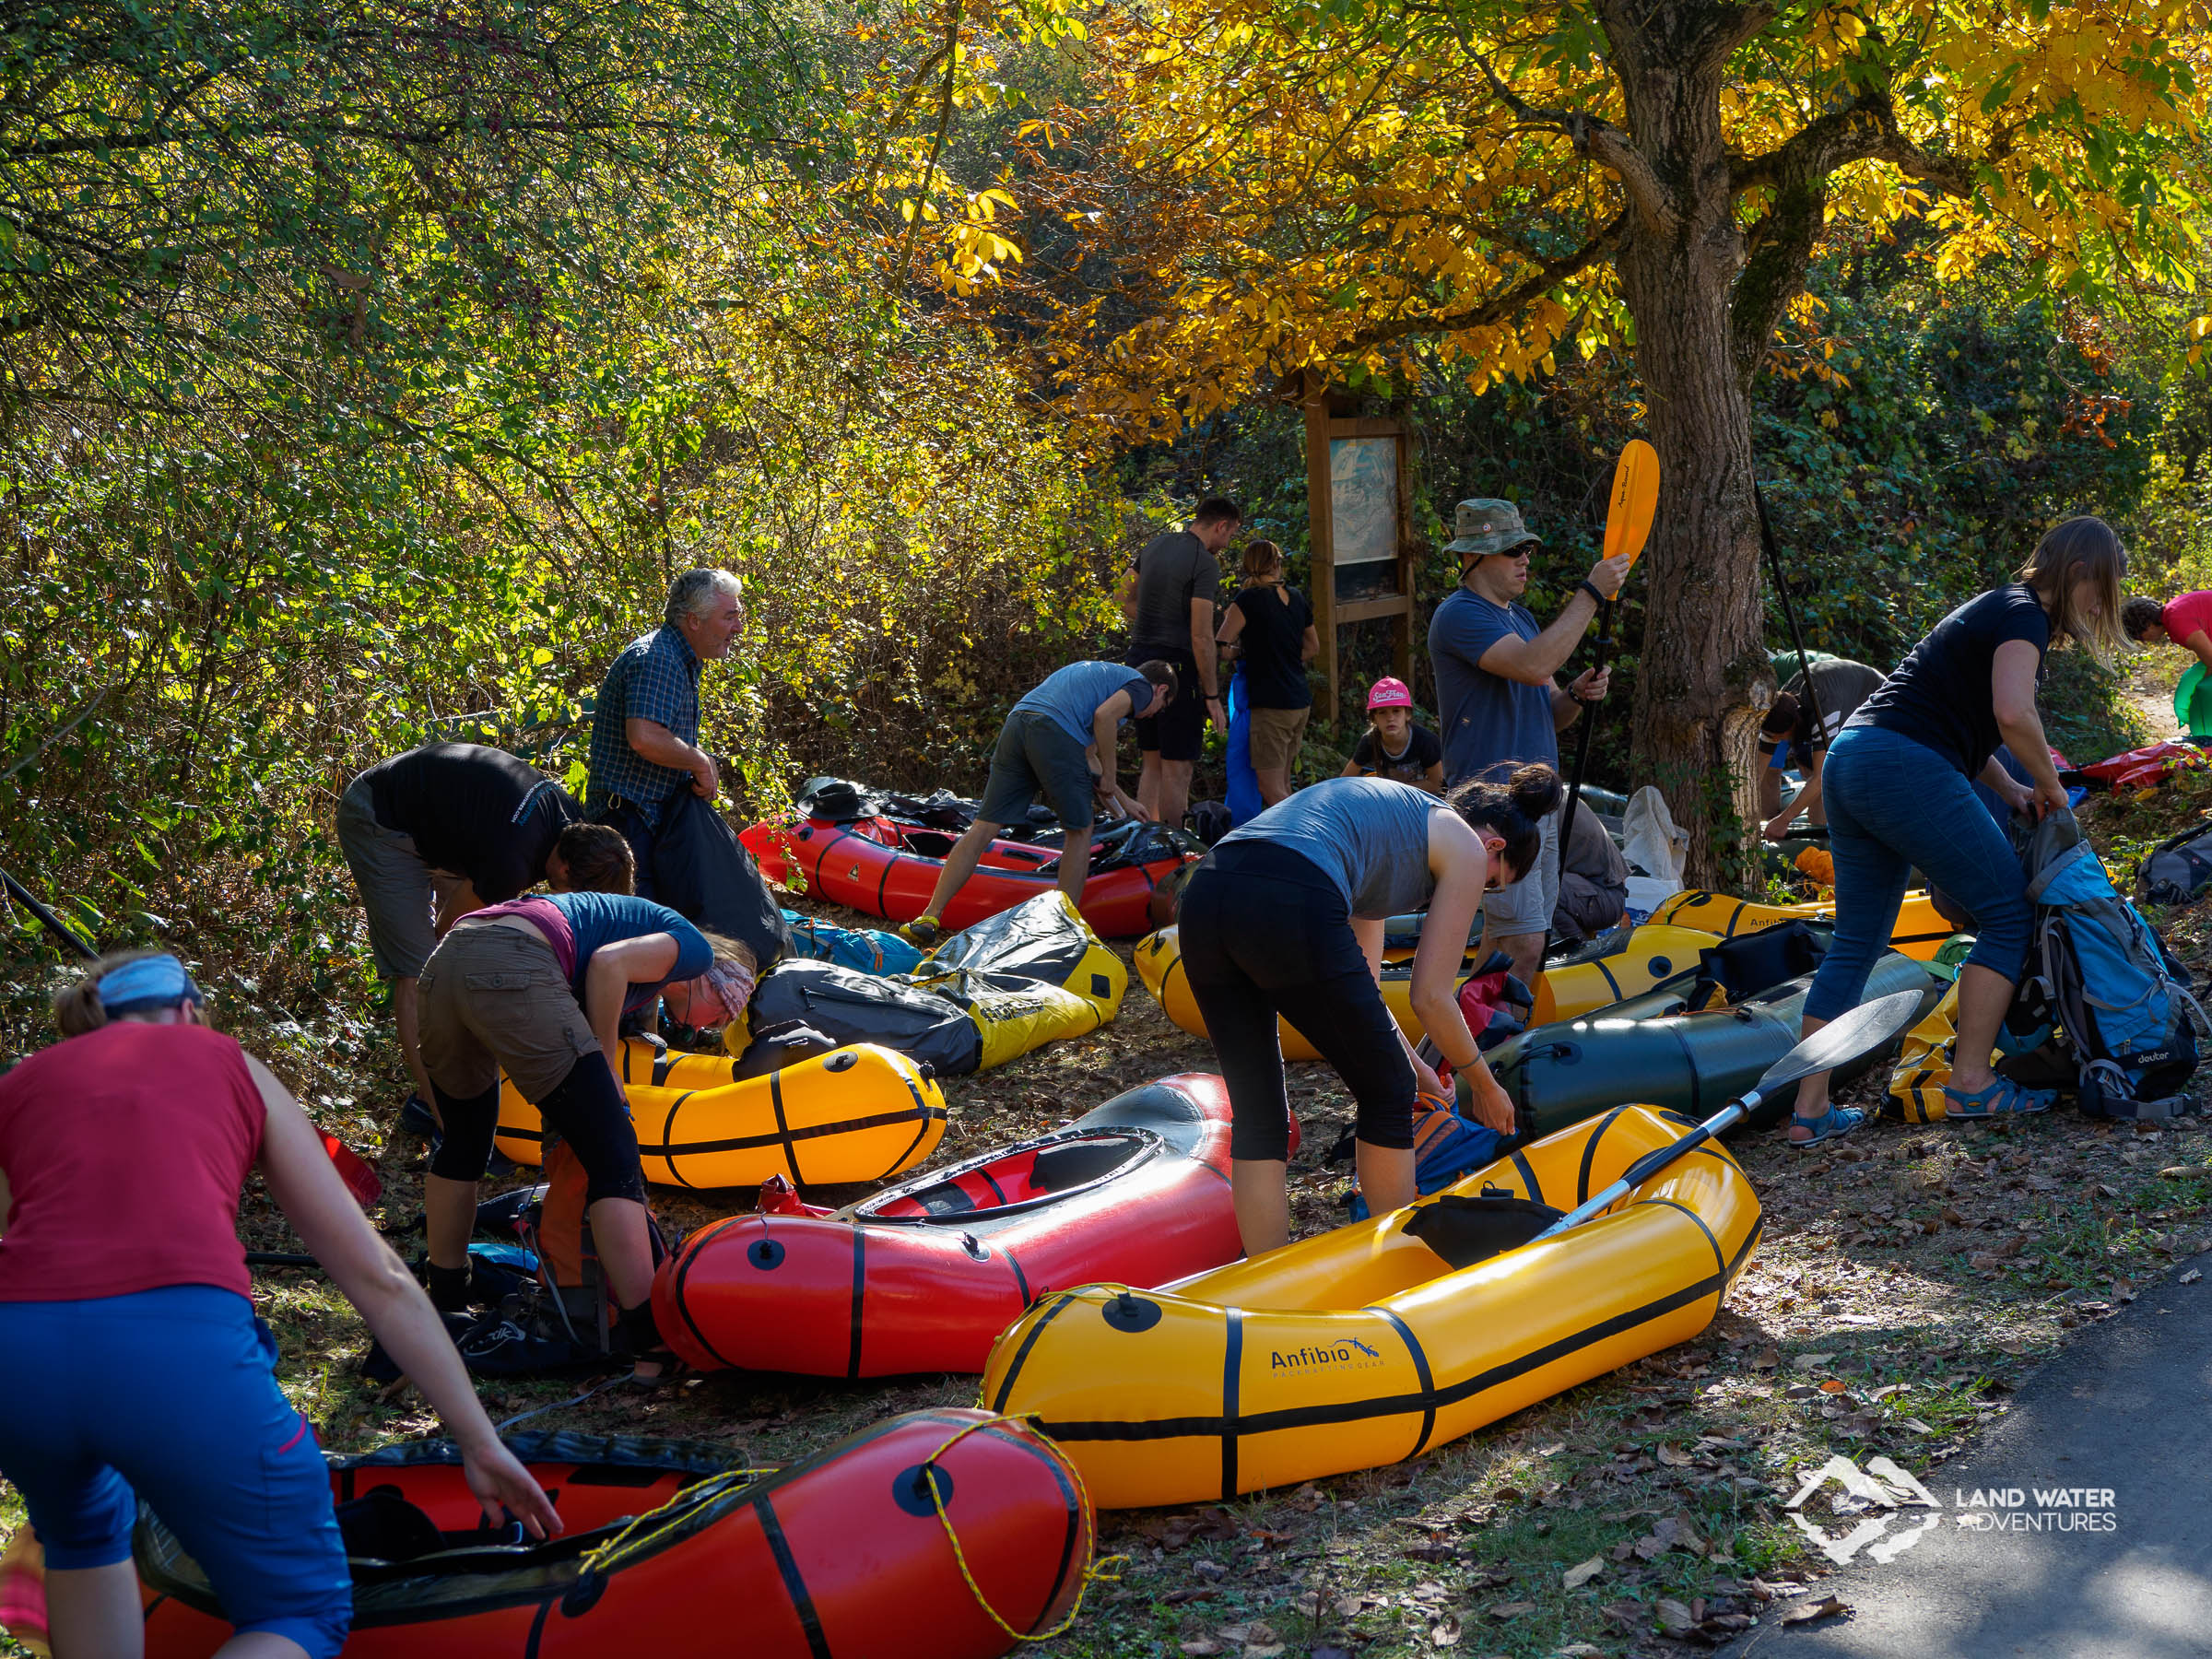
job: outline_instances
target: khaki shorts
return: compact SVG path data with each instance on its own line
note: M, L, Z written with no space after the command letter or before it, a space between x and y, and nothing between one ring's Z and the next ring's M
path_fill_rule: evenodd
M527 1101L536 1105L564 1080L580 1059L601 1051L582 1007L563 977L551 947L540 935L493 922L456 926L433 951L418 982L420 1055L439 1093L460 1100L496 1088L502 1070Z
M1487 937L1495 942L1508 936L1547 934L1558 900L1560 869L1559 841L1560 813L1556 811L1540 820L1541 843L1535 864L1518 882L1484 896L1483 910Z
M433 948L436 902L431 874L409 835L384 828L374 818L370 787L365 778L358 780L343 794L335 817L336 834L367 912L372 959L380 975L388 980L418 977Z
M1254 770L1288 771L1295 765L1311 712L1311 706L1293 709L1255 708L1251 711L1249 739L1250 759Z

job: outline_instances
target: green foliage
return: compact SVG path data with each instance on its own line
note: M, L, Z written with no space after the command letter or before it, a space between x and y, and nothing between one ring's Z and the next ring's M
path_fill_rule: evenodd
M705 675L706 732L741 810L773 806L806 771L845 771L907 786L973 780L998 710L1109 626L1105 560L1112 517L1007 371L971 334L892 301L873 207L847 218L836 193L871 138L818 65L830 24L761 8L536 6L477 14L276 3L254 11L34 8L10 24L11 93L0 93L0 218L19 212L0 264L0 760L31 750L82 698L111 688L95 716L0 788L0 860L107 945L163 936L298 1013L367 994L353 896L327 826L337 793L360 766L436 735L509 742L581 789L586 700L620 644L656 623L668 578L700 563L742 576L753 621L732 657ZM36 1002L21 971L0 1052L35 1042ZM21 918L18 964L52 947Z

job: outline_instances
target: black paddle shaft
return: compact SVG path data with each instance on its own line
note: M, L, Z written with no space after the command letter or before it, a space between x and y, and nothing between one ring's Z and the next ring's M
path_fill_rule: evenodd
M1583 704L1571 785L1560 828L1560 855L1562 871L1584 780L1597 721L1598 702ZM1616 601L1608 600L1602 603L1599 627L1593 668L1605 669L1610 657Z
M23 904L46 929L71 947L85 959L96 959L99 953L8 872L0 869L0 883L11 896Z
M1826 747L1826 726L1818 702L1807 651L1784 576L1783 568L1763 500L1763 494L1754 482L1754 500L1763 549L1770 567L1771 577L1799 662L1806 688L1806 706L1809 714L1812 737L1806 747Z

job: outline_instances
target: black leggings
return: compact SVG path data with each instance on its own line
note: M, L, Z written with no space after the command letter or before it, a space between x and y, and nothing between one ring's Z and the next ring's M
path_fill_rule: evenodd
M645 1203L645 1189L635 1129L621 1091L603 1054L595 1052L580 1058L562 1080L537 1104L546 1132L568 1142L587 1172L587 1204L612 1197ZM479 1095L458 1100L436 1090L443 1126L443 1141L430 1162L430 1172L446 1179L472 1182L481 1179L488 1167L497 1125L499 1091L496 1087Z
M1238 842L1216 851L1185 888L1180 911L1181 961L1221 1065L1232 1108L1231 1154L1240 1160L1283 1160L1288 1157L1289 1112L1277 1020L1278 1014L1311 1041L1349 1088L1358 1104L1357 1139L1384 1149L1410 1149L1417 1082L1402 1040L1352 931L1346 899L1320 868L1296 853L1264 842Z

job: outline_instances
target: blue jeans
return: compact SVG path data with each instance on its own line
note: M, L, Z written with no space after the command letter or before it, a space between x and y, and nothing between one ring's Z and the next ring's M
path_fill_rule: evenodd
M1836 876L1837 923L1833 942L1818 971L1804 1008L1807 1018L1832 1019L1858 1005L1873 965L1887 947L1913 865L1974 919L1978 936L1968 960L2017 984L2024 968L2031 918L2020 864L2011 846L1955 763L1916 741L1882 728L1852 725L1840 735L1826 761L1824 790Z
M148 1502L203 1569L235 1628L283 1635L320 1659L343 1646L351 1617L351 1580L334 1512L329 1476L310 1425L287 1401L271 1372L276 1346L245 1297L216 1286L182 1285L97 1300L0 1302L0 1350L8 1357L7 1382L0 1392L0 1471L21 1492L51 1569L81 1570L128 1560L138 1499Z

